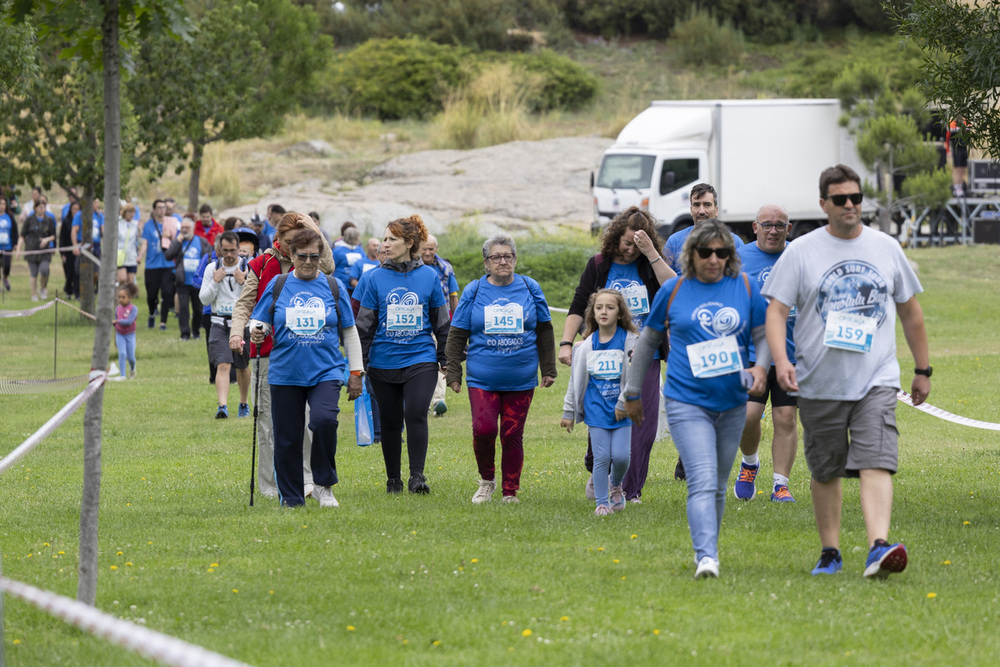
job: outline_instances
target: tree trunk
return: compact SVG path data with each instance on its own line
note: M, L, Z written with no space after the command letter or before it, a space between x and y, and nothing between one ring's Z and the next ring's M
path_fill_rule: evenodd
M94 284L93 280L95 267L91 259L81 252L79 280L81 309L93 315L95 311ZM84 199L81 210L81 244L91 243L93 237L92 233L93 227L93 203L95 195L92 187L87 186L84 191Z
M191 173L189 183L189 199L188 210L197 214L199 203L200 174L204 150L204 146L194 140L192 147Z
M105 132L104 143L104 161L105 166L104 193L106 222L103 242L104 260L101 264L96 328L92 358L92 369L107 370L113 315L117 246L117 222L119 217L121 150L119 35L119 0L103 0L104 14L102 33ZM84 473L80 520L78 600L91 605L95 605L98 567L98 527L101 473L102 418L104 390L102 385L87 402L84 418Z

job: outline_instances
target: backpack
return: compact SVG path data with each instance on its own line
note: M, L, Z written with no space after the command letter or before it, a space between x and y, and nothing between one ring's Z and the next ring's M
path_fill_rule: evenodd
M341 345L343 342L343 334L342 319L339 307L339 300L340 292L337 280L333 275L327 274L323 274L327 279L334 300L335 310L338 320L338 334ZM273 324L275 307L279 296L291 272L275 277L272 302L269 309L269 318Z

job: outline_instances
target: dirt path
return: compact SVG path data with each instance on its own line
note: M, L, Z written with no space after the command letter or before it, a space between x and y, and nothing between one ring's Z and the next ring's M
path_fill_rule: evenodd
M380 234L384 222L418 212L434 234L444 233L449 225L462 222L473 222L486 234L499 230L514 231L525 230L536 224L565 225L588 230L592 217L592 198L589 190L590 172L597 167L601 154L613 141L605 138L585 137L581 138L561 138L532 142L523 141L467 151L445 150L423 151L394 158L374 168L368 176L374 181L358 188L330 194L323 191L324 183L314 180L273 190L257 203L221 212L221 218L236 214L246 220L256 211L264 212L269 203L279 202L288 210L317 211L326 230L335 234L343 221L354 220L365 234Z

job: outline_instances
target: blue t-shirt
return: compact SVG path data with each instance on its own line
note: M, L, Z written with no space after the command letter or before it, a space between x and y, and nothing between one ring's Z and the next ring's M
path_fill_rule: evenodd
M763 290L764 285L770 275L772 268L782 253L768 253L762 250L756 242L742 246L738 250L742 264L742 270L747 273L751 280L756 280L758 289ZM787 323L786 349L789 361L795 365L795 347L793 339L793 330L796 318L796 311L793 305ZM750 342L749 361L754 362L756 358L753 342Z
M671 268L679 275L683 273L682 267L680 265L680 258L684 243L695 227L692 226L676 232L669 237L665 243L664 250L664 254ZM744 242L736 234L732 234L737 249L743 246Z
M201 238L196 236L183 242L181 256L183 264L185 285L194 287L196 276L201 265L202 256L201 249L202 249ZM199 289L201 281L199 279L198 285Z
M590 427L613 429L631 426L632 422L626 418L619 421L615 421L615 406L621 393L621 367L619 366L614 377L602 377L607 367L602 364L591 368L592 364L587 363L589 377L584 396L584 422ZM602 344L599 339L600 332L596 331L591 335L592 353L604 350L622 350L621 364L628 363L624 358L624 350L627 333L625 329L619 327L608 342ZM581 360L586 362L591 360Z
M425 264L403 274L385 266L369 271L364 277L371 276L360 299L361 307L374 311L377 315L376 329L369 353L369 366L382 369L394 369L405 368L418 363L436 363L438 359L436 342L430 317L430 309L446 306L436 272Z
M157 224L152 218L147 220L143 228L142 237L147 243L146 256L145 260L146 264L146 269L156 269L173 268L173 263L164 257L163 250L161 246L162 234L162 224Z
M199 265L193 277L192 286L200 290L204 278L204 274L209 264L217 260L217 256L213 250L201 258ZM203 314L211 314L211 304L203 304Z
M538 323L552 321L544 294L536 281L514 273L512 284L502 286L491 285L485 277L470 283L463 292L452 319L452 326L470 331L467 365L467 386L490 391L523 391L537 387L538 357L536 329Z
M364 250L360 245L353 248L349 248L338 246L332 249L333 260L335 265L334 276L346 285L349 285L350 273L351 267L357 262L367 256Z
M360 286L360 282L362 275L380 265L378 261L371 259L366 255L350 266L349 281L358 281ZM351 287L350 282L348 284L350 290L356 289L356 287Z
M652 299L645 284L641 278L635 261L627 264L612 263L605 286L609 289L613 289L623 294L635 325L640 333L645 324Z
M0 250L13 250L13 222L10 216L6 213L0 215Z
M252 313L252 319L270 323L273 330L274 344L268 369L268 381L270 385L311 387L323 381L343 380L347 360L341 351L338 327L338 308L341 328L349 328L355 324L345 285L339 283L339 300L336 305L326 276L320 273L315 279L306 281L289 274L275 306L273 320L269 317L276 280L270 281Z
M99 255L104 221L104 217L102 213L96 211L92 213L92 236L91 241L94 249L92 254ZM82 243L82 211L78 211L73 217L71 227L76 230L75 237L76 243Z
M735 335L743 368L747 367L748 349L753 328L764 325L767 304L754 281L749 281L750 293L742 276L723 278L715 283L703 283L692 276L684 279L667 314L667 305L676 283L681 277L673 278L663 285L654 298L647 326L663 332L669 315L670 333L670 346L664 395L668 398L697 406L707 410L722 411L734 408L747 402L748 392L743 388L739 372L705 378L694 378L687 347L731 335Z

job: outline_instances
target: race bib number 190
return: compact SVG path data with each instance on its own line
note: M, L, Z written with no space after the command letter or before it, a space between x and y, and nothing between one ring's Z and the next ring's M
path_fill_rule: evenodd
M697 378L709 378L737 372L743 368L742 361L736 336L731 335L724 337L687 346L687 353L693 376Z
M423 308L421 304L406 305L400 304L389 304L387 310L386 326L388 331L395 332L420 332L423 328Z
M840 312L830 312L827 316L823 342L825 346L856 352L865 353L870 352L874 333L877 327L877 320L874 318Z

